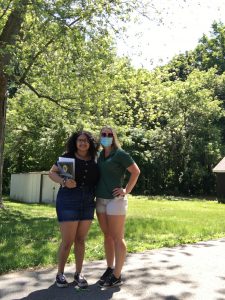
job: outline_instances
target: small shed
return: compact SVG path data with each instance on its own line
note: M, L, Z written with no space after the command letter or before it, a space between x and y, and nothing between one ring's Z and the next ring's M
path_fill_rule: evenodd
M10 192L10 197L11 199L29 203L53 203L56 201L57 191L58 193L59 184L53 182L48 176L48 172L44 171L42 172L38 172L20 173L11 175Z
M216 187L218 202L223 203L225 203L225 157L213 168L213 172L216 173Z

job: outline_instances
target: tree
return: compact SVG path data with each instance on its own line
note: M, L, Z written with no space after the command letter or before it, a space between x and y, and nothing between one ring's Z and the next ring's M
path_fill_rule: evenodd
M28 4L28 0L24 0L17 4L12 9L6 21L0 36L0 45L1 49L0 58L0 114L1 118L0 123L0 182L1 180L0 187L0 195L2 195L2 183L3 161L4 140L5 134L6 112L7 95L8 77L6 71L6 67L10 64L12 51L13 50L9 51L9 47L14 45L16 42L16 37L19 34L23 20L26 9ZM4 8L1 14L1 18L4 19L6 14L9 9L10 4ZM0 198L0 207L2 201ZM1 23L4 22L1 19Z
M178 80L174 81L164 80L169 74L165 71L160 73L160 68L154 72L148 73L142 70L134 73L124 86L123 92L126 99L124 113L120 118L123 120L123 125L127 130L127 139L124 139L126 149L132 154L142 171L137 186L138 192L149 194L170 194L201 195L215 192L215 181L212 172L213 165L217 162L221 155L222 150L220 121L224 118L222 103L216 95L215 88L222 88L223 80L219 80L216 74L216 70L203 71L195 70L188 76L186 81Z
M4 156L7 167L4 167L4 181L9 183L10 173L44 170L48 170L59 154L64 151L64 145L65 141L72 131L80 130L84 128L93 132L99 131L99 127L109 121L111 114L115 106L117 111L123 111L123 104L117 87L122 79L123 75L126 71L126 61L117 58L114 49L107 48L111 45L106 37L98 37L92 42L85 43L71 68L76 71L74 72L67 70L71 76L66 80L71 83L65 87L65 92L70 93L76 100L76 108L72 111L64 109L45 99L40 102L39 98L25 86L22 86L14 97L9 97L8 101L5 152ZM60 55L54 67L62 66ZM9 184L5 184L3 192L8 192ZM68 99L67 103L71 102L71 108L73 104L73 100ZM53 72L50 68L51 72L47 77L51 76ZM40 79L36 82L40 84ZM42 87L46 85L41 83Z
M224 60L225 52L225 26L220 22L214 22L212 25L212 30L209 37L204 34L199 41L197 47L191 51L187 51L183 54L180 54L173 57L169 63L159 69L169 72L168 73L165 79L168 79L172 81L181 80L185 81L190 73L195 69L203 70L207 71L211 68L217 68L217 74L222 74L225 70L225 64Z
M41 99L44 98L66 109L71 109L71 102L71 98L75 103L77 98L68 93L68 89L62 91L62 86L67 83L68 75L65 80L66 67L70 66L76 58L76 51L79 52L79 44L92 38L98 33L107 33L109 25L113 27L116 23L116 17L124 21L133 8L135 9L138 1L121 1L116 0L112 1L98 0L87 1L83 0L77 1L68 0L48 1L41 0L37 1L19 0L9 1L3 0L0 9L0 114L1 118L0 123L0 205L2 205L2 179L3 157L6 117L7 94L13 96L21 86L26 86L32 91ZM63 69L54 69L55 60L59 57L60 52L64 61ZM57 84L58 89L54 89L54 93L51 93L53 84ZM50 78L45 75L47 70L52 72ZM40 77L43 81L39 81Z
M163 70L167 70L168 74L166 77L170 80L173 81L180 80L185 81L190 73L196 68L195 55L194 57L193 51L187 51L183 54L180 54L173 57L171 61L166 65L160 68Z
M194 53L196 64L195 62L196 67L200 69L201 70L207 70L211 68L216 68L218 74L222 74L225 70L225 63L224 59L225 53L225 26L220 22L214 22L212 25L211 37L208 37L205 35L201 38L198 45L194 51Z

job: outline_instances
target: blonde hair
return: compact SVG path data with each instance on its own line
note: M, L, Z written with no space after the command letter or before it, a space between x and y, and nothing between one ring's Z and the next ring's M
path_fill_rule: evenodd
M108 129L112 131L113 135L113 142L112 146L117 149L120 148L121 148L121 146L118 139L117 134L114 128L111 127L107 125L103 127L102 128L100 132L100 136L101 134L104 129Z

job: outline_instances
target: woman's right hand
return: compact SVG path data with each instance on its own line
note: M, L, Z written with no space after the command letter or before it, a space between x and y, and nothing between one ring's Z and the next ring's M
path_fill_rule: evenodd
M77 185L75 180L71 179L67 179L65 182L64 186L70 189L71 188L75 188Z

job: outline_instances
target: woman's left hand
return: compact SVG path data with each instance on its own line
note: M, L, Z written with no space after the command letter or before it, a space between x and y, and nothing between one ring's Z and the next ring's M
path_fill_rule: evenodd
M116 197L120 197L121 196L122 197L126 195L126 189L120 188L115 188L113 191L113 196Z

